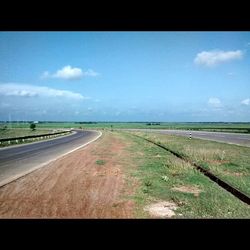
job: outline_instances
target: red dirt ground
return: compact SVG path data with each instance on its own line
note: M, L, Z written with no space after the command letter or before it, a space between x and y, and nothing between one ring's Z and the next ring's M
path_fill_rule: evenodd
M128 143L116 135L105 132L100 139L84 148L67 155L44 167L1 188L0 189L0 218L133 218L134 203L126 197L126 186L125 175L126 169L127 153L125 149ZM96 164L96 160L104 160L106 164L102 165Z

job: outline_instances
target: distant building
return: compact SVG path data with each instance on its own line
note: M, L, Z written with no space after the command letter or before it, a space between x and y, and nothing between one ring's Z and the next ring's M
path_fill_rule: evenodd
M39 121L35 121L32 123L37 124L39 123Z

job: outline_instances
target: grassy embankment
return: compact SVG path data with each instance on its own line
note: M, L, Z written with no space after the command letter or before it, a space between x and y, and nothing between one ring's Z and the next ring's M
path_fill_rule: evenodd
M128 161L133 161L134 168L128 168L127 177L128 188L134 186L134 179L137 183L136 191L131 197L136 203L136 218L142 218L149 216L143 209L146 205L154 203L160 200L174 202L178 207L175 218L250 218L250 207L214 183L188 163L187 163L168 152L142 139L135 137L131 133L121 132L113 132L131 144L127 149L131 158ZM245 151L250 150L242 147L234 154L229 153L234 151L234 146L228 145L225 149L225 155L223 161L237 162L241 169L236 171L243 171L249 178L249 170L246 166L249 161L250 155ZM220 162L220 152L215 148L216 143L212 142L213 145L207 147L207 153L203 141L198 140L192 145L189 144L188 151L193 152L198 148L202 149L196 155L209 163L210 159L215 159ZM179 148L183 151L183 137L176 144L176 148L180 144ZM245 184L240 185L246 192L247 184L246 175L239 178L245 178ZM165 135L153 138L154 135L150 135L153 139L160 140L161 138L163 144ZM233 181L240 176L231 176ZM170 137L173 143L176 138ZM241 157L243 157L242 161L238 162ZM242 181L235 181L236 184Z
M250 148L248 147L233 145L205 140L197 139L192 138L191 141L189 138L185 137L170 135L150 134L136 133L161 144L185 157L187 159L197 163L210 171L227 182L250 196Z

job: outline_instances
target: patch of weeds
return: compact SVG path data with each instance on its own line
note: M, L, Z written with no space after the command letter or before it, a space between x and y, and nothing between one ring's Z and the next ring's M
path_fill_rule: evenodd
M165 181L166 182L170 179L165 175L166 176L161 176L161 179Z
M222 161L225 159L225 150L221 151L219 151L219 152L216 157L215 155L215 158Z
M149 189L147 187L143 187L142 191L144 192L142 193L149 193Z
M234 163L231 162L223 164L223 167L229 168L230 169L234 169L232 170L236 169L239 169L240 167L240 166Z
M148 180L144 182L144 185L147 187L151 187L152 186L152 182L149 180Z
M152 189L152 182L150 180L146 180L144 183L144 187L142 189L143 193L149 193L150 189L151 187Z
M107 162L104 160L97 160L96 163L98 165L103 165Z
M172 173L171 175L174 177L181 177L183 175L179 173Z
M114 207L116 207L120 204L116 203L115 203L111 206Z
M164 163L163 166L163 168L169 168L169 165Z
M171 200L180 207L181 206L183 206L187 203L183 201L178 198L173 196L172 198L171 196Z

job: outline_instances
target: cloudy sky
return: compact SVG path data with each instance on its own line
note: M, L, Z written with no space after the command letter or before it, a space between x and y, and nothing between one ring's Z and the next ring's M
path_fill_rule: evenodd
M245 122L250 121L250 32L0 32L0 120L35 120L68 121L170 121L232 121Z

